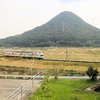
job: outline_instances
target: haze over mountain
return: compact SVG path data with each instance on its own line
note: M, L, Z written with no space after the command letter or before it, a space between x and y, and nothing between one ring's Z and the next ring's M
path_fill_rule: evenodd
M0 40L0 46L10 46L27 47L34 47L41 46L39 47L52 46L100 46L100 29L96 28L82 20L82 19L73 13L71 12L65 11L56 16L48 22L41 26L35 28L31 30L27 31L22 34L10 37L3 39Z

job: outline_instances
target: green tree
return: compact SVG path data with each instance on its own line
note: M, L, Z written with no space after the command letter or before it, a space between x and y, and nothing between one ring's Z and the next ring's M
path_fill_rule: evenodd
M53 71L54 79L57 80L58 78L59 73L59 69L56 67L54 67Z

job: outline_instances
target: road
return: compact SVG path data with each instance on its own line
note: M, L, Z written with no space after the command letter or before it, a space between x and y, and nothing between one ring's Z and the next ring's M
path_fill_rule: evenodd
M4 77L8 77L21 78L25 78L23 79L27 78L36 77L40 77L40 76L30 75L6 75L0 74L0 76ZM75 79L88 79L90 77L86 76L58 76L58 78L62 78ZM41 75L41 78L44 78L46 76L42 75ZM55 76L50 76L50 78L53 78ZM100 76L97 77L100 78Z
M4 98L6 98L8 96L19 87L26 82L27 82L27 80L23 80L13 79L0 79L0 100L4 100Z

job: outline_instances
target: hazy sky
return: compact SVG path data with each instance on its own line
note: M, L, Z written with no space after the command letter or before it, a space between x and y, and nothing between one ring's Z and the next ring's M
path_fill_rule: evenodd
M24 32L34 28L35 27L39 26L45 23L54 17L58 14L64 11L70 11L76 14L88 23L89 23L95 26L96 27L100 28L100 0L0 0L0 38L4 38L10 36L17 35L15 34L20 34Z

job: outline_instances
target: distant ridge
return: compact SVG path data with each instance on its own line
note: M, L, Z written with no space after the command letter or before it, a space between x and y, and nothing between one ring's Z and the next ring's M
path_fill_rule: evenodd
M17 35L3 39L0 40L0 46L4 46L11 47L9 46L26 47L38 47L55 46L96 46L100 47L100 29L97 28L87 23L75 14L71 12L67 11L64 11L56 16L46 23L41 26L35 28L31 30L24 32L23 34Z

